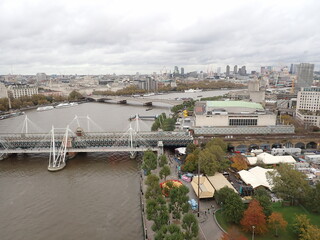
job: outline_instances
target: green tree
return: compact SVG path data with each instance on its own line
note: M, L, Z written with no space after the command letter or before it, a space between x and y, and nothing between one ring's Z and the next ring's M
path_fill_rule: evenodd
M293 232L298 236L299 236L304 232L306 231L308 226L310 225L310 221L307 216L308 215L302 214L298 215L295 215L294 224L293 222L292 228Z
M185 162L182 166L182 170L186 172L193 172L197 169L198 157L196 154L192 153L188 154L185 160Z
M75 90L74 90L69 94L68 99L72 101L72 100L76 100L76 101L81 99L83 98L82 94L78 92Z
M175 219L180 219L181 217L181 213L185 213L188 212L189 208L189 204L188 202L189 198L187 194L188 194L189 190L186 186L182 185L182 186L174 188L171 189L169 197L170 197L169 209Z
M162 180L164 177L164 181L167 179L165 178L171 174L170 167L167 165L166 165L160 170L159 175Z
M201 171L207 175L211 176L215 174L218 170L219 168L219 163L218 163L215 155L210 151L206 149L205 149L201 151L199 155L199 162Z
M184 235L181 230L179 226L175 224L170 224L172 225L166 225L161 228L160 231L157 232L155 236L155 240L184 240Z
M268 221L270 227L275 230L275 236L279 237L278 236L278 229L284 229L286 228L288 223L284 219L281 213L275 212L274 212L269 216Z
M199 232L199 228L197 219L194 214L190 213L188 213L183 216L182 225L182 229L184 229L184 236L186 240L191 240L197 238Z
M272 204L270 195L268 193L265 188L259 187L261 188L257 188L254 192L254 200L255 198L259 202L263 209L264 213L267 217L271 215L272 211Z
M161 190L161 188L159 182L159 177L153 174L149 174L151 175L148 175L145 181L145 183L147 186L146 195L145 193L145 198L148 199L150 198L155 199L162 195Z
M213 139L209 141L206 145L206 148L210 148L212 146L216 146L214 145L220 146L221 150L222 149L225 153L227 149L227 143L226 143L220 138L213 138Z
M197 146L193 143L189 143L186 148L186 153L187 155L192 153L196 150Z
M152 229L154 231L159 231L162 226L167 224L169 220L169 215L165 199L161 196L160 196L156 199L148 199L146 208L147 218L149 220L153 220L154 222Z
M295 200L300 201L306 198L305 193L309 192L310 188L309 184L306 180L305 174L296 170L291 166L286 164L282 164L275 169L278 171L269 172L267 176L271 179L271 181L274 185L272 190L280 197L285 200L290 200L293 206Z
M234 195L235 194L234 190L226 186L222 188L215 193L215 198L217 203L221 205L225 204L226 199L231 195Z
M168 161L166 155L164 155L164 154L160 156L159 159L159 166L162 167L168 163Z
M143 159L142 168L146 173L146 175L148 175L152 172L150 171L153 170L157 168L157 157L155 153L151 151L146 151L145 153L144 151Z
M239 223L243 215L243 212L245 208L243 203L239 195L235 194L237 195L230 195L226 200L224 205L223 206L223 214L228 222L237 223L235 224Z
M310 189L310 190L307 194L306 205L309 210L316 213L320 213L320 183L318 182L315 187Z
M300 237L299 240L319 240L320 238L320 229L317 227L313 225L308 225L306 229L303 229L301 235L300 233Z

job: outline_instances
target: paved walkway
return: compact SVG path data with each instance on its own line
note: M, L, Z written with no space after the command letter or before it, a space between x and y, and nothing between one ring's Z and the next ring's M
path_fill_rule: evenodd
M214 209L217 209L217 206L214 200L210 199L211 200L200 200L200 211L198 220L199 222L199 238L202 240L218 240L221 238L222 232L216 223L213 216ZM167 156L171 170L171 174L165 179L169 180L173 179L177 180L178 178L177 166L177 162L173 160L173 156L167 154ZM146 220L147 239L150 240L154 239L154 234L151 228L153 221ZM189 188L189 198L197 200L197 197L190 183L184 182L182 183ZM145 184L142 184L143 190L145 193L146 189ZM160 169L153 171L156 175ZM193 211L196 216L198 215L197 211ZM144 176L143 179L144 182ZM144 208L145 210L145 205Z
M198 220L200 229L199 230L200 234L199 235L201 240L218 240L221 238L222 232L216 223L213 216L214 209L218 209L217 208L216 202L212 199L208 200L209 199L202 199L204 200L200 200L200 212ZM178 174L176 169L177 163L177 162L173 160L173 156L171 156L167 155L168 159L171 164L170 163L171 171L171 175L166 179L178 179ZM189 189L189 198L197 200L197 196L192 187L190 183L182 181ZM193 211L196 216L198 215L197 211Z

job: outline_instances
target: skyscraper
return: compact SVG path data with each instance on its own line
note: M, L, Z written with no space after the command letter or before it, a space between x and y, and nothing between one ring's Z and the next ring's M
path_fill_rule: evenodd
M184 69L185 68L181 67L181 75L184 75Z
M239 74L242 76L246 75L246 66L242 66L239 70Z
M175 66L174 69L174 75L179 75L179 70L178 66Z
M297 79L295 85L295 89L298 90L303 87L311 87L313 83L313 76L314 68L314 64L305 63L301 63L297 65Z
M237 74L238 72L238 66L236 64L234 67L234 74Z
M230 74L230 66L228 64L226 67L226 76L229 76Z

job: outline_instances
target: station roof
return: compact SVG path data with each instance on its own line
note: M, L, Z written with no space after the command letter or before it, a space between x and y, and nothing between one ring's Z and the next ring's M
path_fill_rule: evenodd
M263 106L261 104L252 102L238 101L207 101L207 106L213 108L226 108L230 107L235 108L235 107L242 108L250 108L255 109L264 110Z

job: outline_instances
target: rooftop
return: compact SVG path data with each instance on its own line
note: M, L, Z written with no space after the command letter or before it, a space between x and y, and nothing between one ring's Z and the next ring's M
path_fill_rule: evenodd
M207 101L207 105L208 107L219 108L237 107L242 108L250 108L255 109L264 110L264 109L261 104L252 102L238 101Z

